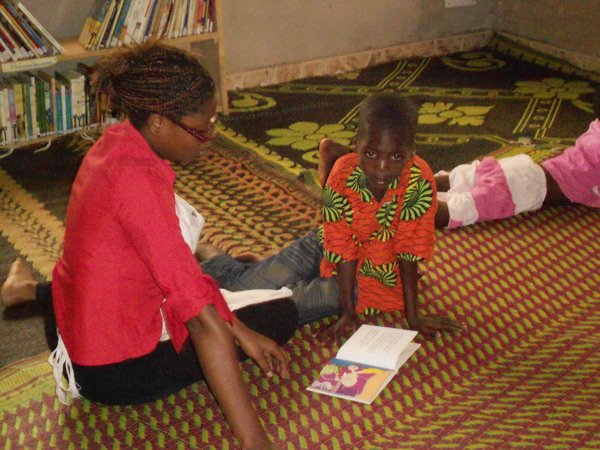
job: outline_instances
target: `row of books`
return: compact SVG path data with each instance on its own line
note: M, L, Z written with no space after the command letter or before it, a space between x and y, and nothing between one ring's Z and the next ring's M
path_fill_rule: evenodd
M173 38L206 32L215 32L215 0L95 0L79 37L79 41L86 49L93 50L103 48L115 47L132 43L141 43L152 37L157 39L166 38Z
M64 49L56 40L38 21L21 2L10 0L0 0L0 62L6 62L54 55L64 53Z
M52 75L44 71L26 72L12 76L4 76L0 82L0 144L5 144L39 138L44 136L75 131L94 124L107 122L111 120L108 102L103 96L97 105L90 92L89 75L92 67L80 63L76 69L70 69L62 72L56 71Z

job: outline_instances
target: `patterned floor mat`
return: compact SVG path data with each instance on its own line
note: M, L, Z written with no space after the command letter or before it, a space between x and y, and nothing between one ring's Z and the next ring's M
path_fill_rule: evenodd
M319 139L327 137L348 145L355 133L358 108L362 100L371 93L383 90L395 90L410 98L420 107L417 137L418 152L435 170L448 169L494 151L510 140L528 139L539 148L567 147L585 130L592 119L592 94L600 79L600 75L581 71L566 63L543 55L500 36L496 36L481 50L438 57L414 58L392 62L330 77L317 77L276 85L242 90L230 93L231 115L223 118L222 133L240 145L279 166L283 171L296 175L317 169Z
M464 332L426 341L371 406L313 394L305 389L335 350L319 347L311 334L329 320L301 328L286 347L293 359L290 378L266 380L252 362L243 363L244 375L268 433L282 448L380 448L600 448L600 288L598 255L600 251L600 211L572 206L523 214L515 218L439 233L434 261L423 268L422 306L427 312L446 313L466 324ZM223 122L218 142L192 166L180 169L176 190L209 219L203 237L233 253L249 250L264 256L304 233L318 222L319 198L297 179L314 167L314 144L322 131L329 135L351 131L357 105L368 91L391 87L407 91L434 106L421 114L420 146L437 169L491 152L510 139L529 137L537 147L518 146L504 153L527 151L538 161L553 154L549 149L569 144L590 123L589 89L597 79L497 39L483 51L453 56L471 70L458 70L440 59L419 59L374 68L376 83L367 82L367 71L336 78L304 81L232 94L232 107L240 109ZM236 443L205 383L199 383L157 402L131 407L108 407L83 400L65 408L56 399L50 371L43 355L0 369L0 442L7 448L236 448ZM47 278L60 250L66 201L79 154L64 147L55 152L25 153L0 160L0 244L4 271L17 254L25 258L40 279ZM0 333L0 366L43 350L45 344L38 318L9 317L3 310ZM407 325L399 312L368 319L380 325ZM297 128L304 132L302 139L281 146L268 140L296 136ZM277 107L264 108L270 96L289 109L280 117ZM434 80L448 82L438 93L443 100L432 101ZM444 70L445 77L424 76L434 65ZM497 81L496 91L477 83ZM464 83L458 81L458 74L471 74ZM498 68L483 71L491 60ZM323 115L315 116L314 99ZM267 134L264 130L292 130Z
M256 406L270 436L285 448L381 448L503 448L517 446L537 448L597 448L600 444L600 336L600 304L597 255L600 250L599 213L579 206L524 214L516 218L438 234L438 248L433 263L424 268L423 302L428 312L447 313L465 323L466 330L434 340L421 340L423 345L370 406L311 393L305 390L334 350L317 346L311 334L328 320L301 328L286 348L293 355L290 378L266 380L255 365L247 361L242 367ZM89 447L178 448L231 448L237 446L204 382L154 403L130 407L109 407L82 400L67 408L57 403L50 373L43 356L5 368L0 374L0 397L2 404L0 438L8 448ZM401 314L386 314L369 320L380 325L406 325Z

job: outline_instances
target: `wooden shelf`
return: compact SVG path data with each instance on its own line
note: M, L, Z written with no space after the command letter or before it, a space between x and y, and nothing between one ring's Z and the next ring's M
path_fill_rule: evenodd
M87 58L94 58L108 55L113 52L121 48L122 47L114 47L95 50L86 50L78 41L78 37L76 36L60 40L61 45L65 48L65 53L60 55L56 55L57 62L80 60ZM218 33L200 33L198 34L185 36L177 38L165 39L160 41L170 45L176 46L184 44L211 40L217 42L219 38Z
M216 16L216 31L201 33L174 38L163 39L159 41L169 45L186 47L192 44L207 42L211 43L209 52L212 56L202 63L210 63L207 68L215 80L217 87L217 96L220 112L228 114L228 102L225 75L224 53L222 35L221 0L215 0ZM94 50L89 50L80 44L77 36L58 39L66 52L62 54L52 56L0 63L0 77L4 74L10 74L41 69L45 69L64 62L74 62L89 59L96 59L118 51L121 47L113 47ZM0 149L13 149L21 147L41 146L50 140L71 134L77 131L67 131L63 132L14 142L6 142L0 143Z

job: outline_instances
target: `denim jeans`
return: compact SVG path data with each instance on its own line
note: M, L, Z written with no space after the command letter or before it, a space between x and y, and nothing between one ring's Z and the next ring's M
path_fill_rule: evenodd
M221 287L230 291L238 291L252 289L278 289L285 286L292 290L292 299L298 308L301 325L306 323L339 313L338 288L334 278L320 278L319 273L319 267L322 256L322 249L316 235L316 228L303 237L293 242L278 253L262 261L254 263L239 262L229 255L225 254L216 256L206 261L201 264L204 271L215 279Z

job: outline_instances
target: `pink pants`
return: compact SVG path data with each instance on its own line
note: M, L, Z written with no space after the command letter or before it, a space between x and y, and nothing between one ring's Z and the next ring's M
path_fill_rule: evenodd
M450 189L446 192L437 193L439 200L447 202L450 218L448 228L455 228L483 221L500 219L510 217L525 211L535 210L540 208L546 195L546 180L544 172L541 167L525 154L499 159L488 157L470 164L459 165L449 173Z

